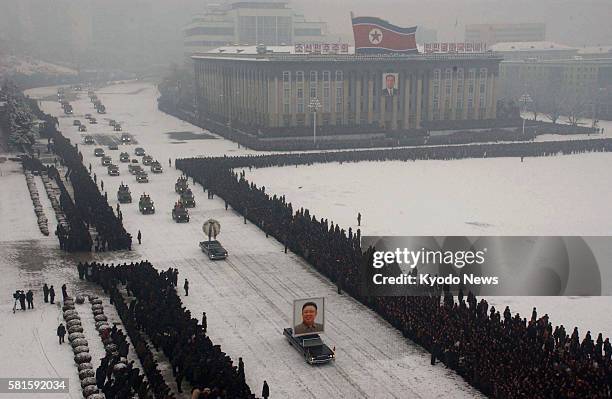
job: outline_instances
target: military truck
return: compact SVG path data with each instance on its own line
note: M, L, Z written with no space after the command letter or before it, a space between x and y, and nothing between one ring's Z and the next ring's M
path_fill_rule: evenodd
M118 194L118 201L121 203L131 203L132 199L130 191L128 186L122 183L119 187Z
M150 168L152 172L157 174L163 172L163 169L161 163L157 161L153 161L155 162L152 162Z
M174 221L178 223L183 222L189 222L189 215L188 211L180 201L178 201L172 210L172 218Z
M175 192L179 194L181 194L186 190L188 189L187 177L183 176L182 176L178 178L176 183L175 184Z
M186 208L192 208L196 206L194 195L191 189L190 188L186 188L181 194L181 202L183 203Z
M146 194L142 194L139 201L139 211L143 214L154 214L155 212L154 202L150 199L150 196Z

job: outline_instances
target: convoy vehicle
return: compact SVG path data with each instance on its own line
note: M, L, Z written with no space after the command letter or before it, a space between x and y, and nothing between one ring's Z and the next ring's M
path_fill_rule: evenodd
M146 154L145 150L141 147L136 147L134 151L135 155L138 156L144 156Z
M124 132L121 136L121 143L124 144L130 144L131 142L131 136L129 134L125 133Z
M70 104L66 104L68 105L64 106L64 113L68 115L73 114L73 108Z
M227 250L216 240L206 240L199 243L201 250L208 256L210 260L216 260L223 259L227 258L228 254Z
M89 118L90 125L91 124L97 124L97 122L96 118L91 117L92 118Z
M143 165L148 166L150 166L153 161L153 158L149 155L144 155L142 159L142 161Z
M94 155L97 157L103 157L105 154L104 149L97 147L94 151Z
M335 354L322 340L318 334L312 334L300 336L294 336L292 328L284 328L283 333L287 338L290 344L302 354L307 362L312 365L327 363L335 359Z
M184 222L189 222L189 215L188 211L180 202L177 202L172 210L172 219L176 221L177 223Z
M130 191L128 186L121 183L118 190L118 199L119 203L131 203L132 199Z
M139 201L139 211L143 214L154 214L155 212L154 202L150 199L150 196L146 194L142 194Z
M102 166L108 166L112 164L112 160L110 156L106 156L106 155L102 157L101 162Z
M117 144L113 143L112 143L108 145L108 149L111 150L118 150L118 148Z
M196 206L195 199L192 190L189 188L187 188L181 193L180 198L181 196L181 201L184 205L187 208L191 208Z
M122 131L122 128L120 124L116 123L114 127L114 131Z
M154 161L153 163L152 161L150 168L152 172L157 174L163 172L163 169L160 162L156 161Z
M119 176L120 174L120 172L118 166L113 164L109 164L107 168L108 174L110 176Z
M109 122L109 126L113 126L114 127L117 123L114 119L110 119Z
M120 162L127 163L125 162L130 162L129 155L127 152L121 152L119 158Z
M182 176L178 178L176 183L175 184L175 192L179 194L182 194L188 187L187 178L184 176Z
M149 182L147 173L141 169L141 170L136 173L136 181L139 183L147 183Z
M78 126L78 131L81 132L86 132L87 130L87 129L86 125L83 124Z
M81 124L80 120L76 119L74 120L73 121L73 126L80 126Z
M86 113L85 116L86 119L90 119L92 116L90 113Z
M131 174L135 175L140 171L142 171L142 169L140 165L137 160L133 159L128 166L128 170Z
M95 144L95 141L93 137L89 135L86 135L84 138L84 144L90 145Z
M97 110L98 114L106 114L105 106L101 104L97 107Z

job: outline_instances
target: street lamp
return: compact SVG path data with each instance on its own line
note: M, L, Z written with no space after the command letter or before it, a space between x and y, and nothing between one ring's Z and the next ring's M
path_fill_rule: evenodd
M314 116L313 121L313 142L316 146L316 137L317 115L317 111L320 107L321 109L321 104L318 98L315 97L310 100L309 107Z
M519 99L519 103L523 104L522 111L524 114L527 110L527 105L533 101L531 97L528 93L524 93ZM522 133L524 136L525 132L525 119L526 118L522 117Z

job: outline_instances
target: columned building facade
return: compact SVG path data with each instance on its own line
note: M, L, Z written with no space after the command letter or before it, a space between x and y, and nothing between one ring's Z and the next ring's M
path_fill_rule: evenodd
M317 125L326 126L351 127L358 126L389 130L405 130L422 128L425 122L492 119L496 118L497 86L500 57L489 54L474 54L395 56L317 55L281 55L213 54L194 57L199 114L221 121L260 128L265 135L265 128L283 128L313 126L313 112L317 112ZM384 93L386 75L393 75L394 87L392 96Z

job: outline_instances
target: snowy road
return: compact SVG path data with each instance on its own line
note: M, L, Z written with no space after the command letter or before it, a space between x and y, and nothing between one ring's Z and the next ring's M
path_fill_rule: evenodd
M166 171L160 175L149 174L150 183L138 185L126 166L118 162L119 152L126 150L133 155L134 145L120 147L120 151L107 151L121 170L121 177L110 177L93 154L93 146L80 145L86 164L91 163L98 180L103 179L111 206L116 207L116 189L122 181L130 185L134 202L121 206L126 227L134 236L141 229L144 243L126 256L147 259L160 268L175 267L179 269L179 287L186 277L190 283L190 295L182 299L196 318L206 310L210 337L236 360L242 356L246 366L247 383L258 393L265 378L274 397L307 398L401 398L472 397L480 396L459 377L440 366L430 367L428 354L405 339L381 318L349 297L337 295L334 286L298 257L283 252L283 247L251 224L244 225L241 217L230 209L226 212L222 199L206 200L199 186L193 187L198 207L190 211L191 223L177 224L171 221L170 210L177 197L172 188L179 173L173 168L168 170L167 158L194 156L251 153L224 139L180 140L193 135L179 132L191 132L199 137L203 130L159 112L156 108L156 89L142 82L107 87L96 91L109 112L103 116L97 115L98 125L88 125L88 134L118 136L108 126L107 118L115 119L155 158L160 160ZM309 367L282 335L282 328L289 325L293 299L307 296L327 296L327 328L324 337L329 346L337 348L337 362L321 367ZM202 239L201 224L211 216L221 223L220 239L231 255L227 261L211 262L200 251L197 244ZM72 120L94 111L85 94L73 103L75 115L69 118L62 117L58 102L42 102L42 109L59 117L62 132L74 142L81 143L81 136L72 125ZM156 214L144 216L137 211L137 200L144 191L155 201ZM97 259L113 262L123 261L125 253L92 255ZM43 97L54 93L54 89L38 89L29 92L30 96Z

